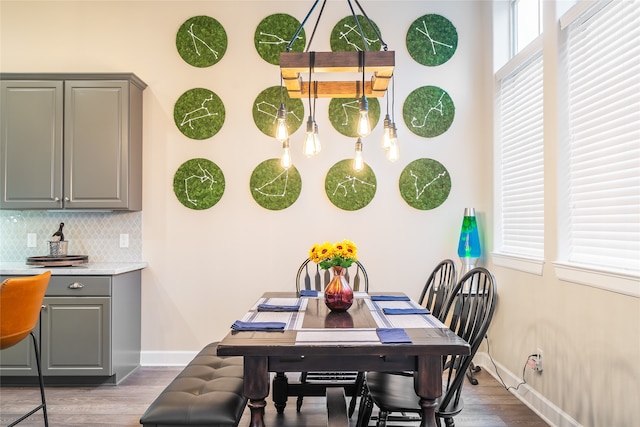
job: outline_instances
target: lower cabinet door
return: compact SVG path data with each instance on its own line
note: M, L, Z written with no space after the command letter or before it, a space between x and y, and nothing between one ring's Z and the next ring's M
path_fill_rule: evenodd
M110 347L111 339L110 312L111 314L110 297L46 297L44 301L44 307L42 319L42 362L43 375L58 376L62 375L77 376L105 376L112 375L111 351Z
M22 341L11 347L0 351L0 374L4 376L24 376L37 375L37 368L32 338L29 334ZM38 337L38 331L35 330L36 337Z

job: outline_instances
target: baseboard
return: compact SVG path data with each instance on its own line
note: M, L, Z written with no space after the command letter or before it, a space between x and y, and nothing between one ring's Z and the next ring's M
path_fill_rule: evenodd
M517 390L511 389L508 390L539 416L548 424L553 427L579 427L583 426L533 388L527 384L523 384ZM473 360L475 365L480 367L491 375L500 382L502 382L496 373L496 369L487 352L477 352ZM509 371L502 365L494 361L499 371L501 377L508 386L514 387L521 382L521 378Z
M142 351L140 358L141 366L185 366L197 355L198 351Z

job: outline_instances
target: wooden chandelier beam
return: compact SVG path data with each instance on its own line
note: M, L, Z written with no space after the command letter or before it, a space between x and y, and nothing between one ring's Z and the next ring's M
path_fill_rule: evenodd
M362 72L361 62L362 58L362 52L281 52L280 57L280 67L284 83L291 98L302 98L310 96L317 98L353 98L362 96L362 79L347 81L319 81L312 84L303 80L303 76L309 73L310 66L313 73L351 73ZM386 91L394 71L395 61L395 51L366 51L365 56L365 67L364 72L373 74L370 81L365 81L364 94L369 97L382 97Z

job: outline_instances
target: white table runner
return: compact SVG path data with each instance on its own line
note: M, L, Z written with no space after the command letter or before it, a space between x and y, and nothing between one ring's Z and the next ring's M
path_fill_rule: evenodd
M325 345L327 344L344 345L347 341L349 345L356 345L360 344L364 345L381 344L380 340L374 328L367 328L365 329L304 329L296 333L296 345Z

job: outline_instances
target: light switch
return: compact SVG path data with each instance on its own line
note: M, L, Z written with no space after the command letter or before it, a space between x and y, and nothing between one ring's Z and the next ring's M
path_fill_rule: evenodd
M27 247L31 248L36 247L37 247L37 234L35 233L28 233L27 236Z
M121 248L125 248L129 247L129 234L120 234L120 246Z

